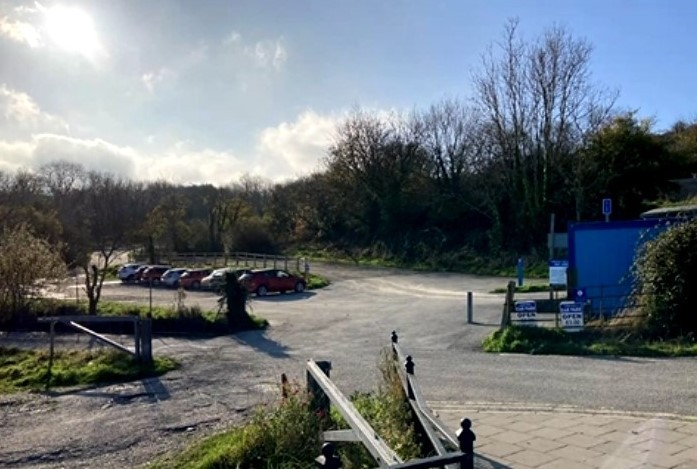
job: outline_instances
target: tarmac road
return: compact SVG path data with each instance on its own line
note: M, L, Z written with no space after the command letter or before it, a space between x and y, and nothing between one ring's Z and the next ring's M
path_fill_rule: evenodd
M313 264L312 269L333 281L327 288L302 294L274 295L252 300L253 312L271 321L269 330L208 339L161 337L154 341L155 352L170 355L181 361L184 367L159 379L50 396L18 395L0 398L0 466L29 467L119 467L139 465L196 437L240 421L254 404L274 399L282 371L303 382L305 361L310 358L332 361L332 378L345 393L374 388L378 376L375 365L382 349L389 344L389 332L397 329L403 348L415 358L416 372L427 400L443 405L496 408L570 408L690 415L697 414L697 360L689 359L594 358L484 354L480 350L481 340L498 326L504 297L486 293L507 283L505 279L442 273L418 273L399 270ZM149 291L145 287L110 284L104 288L103 299L148 303ZM189 292L185 303L212 309L217 298L208 292ZM475 324L465 324L466 291L474 291ZM153 304L173 304L172 290L153 289Z

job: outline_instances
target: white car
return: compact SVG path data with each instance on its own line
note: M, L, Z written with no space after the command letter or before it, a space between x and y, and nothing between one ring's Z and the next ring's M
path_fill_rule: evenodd
M183 273L188 270L185 268L171 268L163 273L160 280L161 283L169 287L177 288L179 285L179 279Z
M135 281L135 274L137 269L142 266L142 264L132 263L122 265L117 272L118 278L123 282L131 282Z

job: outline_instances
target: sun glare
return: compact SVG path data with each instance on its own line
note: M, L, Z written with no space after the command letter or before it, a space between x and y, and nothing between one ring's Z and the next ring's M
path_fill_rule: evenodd
M98 37L91 17L82 10L75 8L63 6L55 6L47 10L46 15L46 30L51 39L60 47L66 51L78 53L90 59L94 59L101 49Z

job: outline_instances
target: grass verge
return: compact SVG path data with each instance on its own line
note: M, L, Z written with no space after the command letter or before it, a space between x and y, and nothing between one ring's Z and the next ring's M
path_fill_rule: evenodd
M83 351L71 350L55 352L51 376L51 386L66 386L91 385L114 382L123 382L161 375L178 367L178 363L166 357L156 357L152 366L141 366L132 356L116 351ZM38 390L45 388L49 355L47 351L39 351L0 347L0 393L9 393L27 390Z
M484 256L472 250L464 249L437 253L431 250L423 253L422 258L410 258L392 254L384 248L377 247L371 248L347 250L338 250L325 247L318 247L314 249L306 249L297 251L293 254L313 260L356 265L413 269L419 271L446 271L467 273L471 274L515 278L517 274L517 255L509 254L502 254L495 256ZM524 258L526 279L542 279L548 276L548 261L532 254Z
M697 356L697 344L694 340L684 339L679 339L668 341L654 341L646 340L616 331L589 330L572 333L557 329L539 327L511 326L501 331L496 331L487 337L483 342L483 348L486 352L501 353L515 353L561 355L601 355L624 356L663 357Z
M307 289L310 290L320 289L326 287L330 285L330 281L324 277L311 273L310 273L307 279Z
M527 293L546 292L550 292L550 285L546 284L528 284L521 286L516 286L515 291L517 293ZM504 294L508 291L506 288L498 288L488 292L494 294ZM563 291L559 289L555 289L555 291Z
M213 335L223 335L239 331L239 328L232 327L228 324L225 312L205 311L197 306L175 308L171 307L153 306L151 311L148 305L100 301L97 314L101 316L137 316L144 318L152 311L153 332L157 334L179 333ZM77 304L71 301L45 299L35 305L33 309L33 315L41 316L86 315L88 310L85 302ZM112 333L132 333L132 326L128 324L124 325L116 324L95 324L90 327L99 332ZM268 320L250 313L251 327L247 325L244 330L258 330L265 329L268 325Z

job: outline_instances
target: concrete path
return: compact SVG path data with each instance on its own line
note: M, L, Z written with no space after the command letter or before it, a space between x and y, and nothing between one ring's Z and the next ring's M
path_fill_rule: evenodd
M475 449L477 454L489 460L489 467L524 469L600 469L697 468L697 417L690 417L661 414L642 415L616 412L585 412L577 409L551 408L518 408L514 405L476 404L469 405L451 404L444 402L430 402L431 407L450 428L458 428L460 419L465 416L471 419L477 439Z

